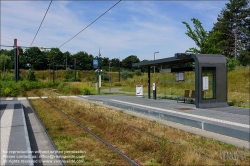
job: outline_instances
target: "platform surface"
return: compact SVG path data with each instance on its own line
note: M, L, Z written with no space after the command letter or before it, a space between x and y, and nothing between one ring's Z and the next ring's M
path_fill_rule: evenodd
M0 114L1 120L1 165L33 165L33 161L31 151L29 139L23 107L20 101L14 100L10 100L7 98L9 100L2 100L1 98L1 116Z
M214 108L206 109L196 108L194 104L182 103L175 100L157 99L158 100L144 98L140 97L131 96L113 95L91 95L89 96L79 96L79 97L94 101L99 101L105 104L117 107L124 109L130 110L157 117L190 126L221 134L240 139L247 141L249 141L250 135L250 113L249 109L242 108L236 107L228 107Z
M53 165L64 165L64 164L56 152L56 151L49 138L46 132L41 123L35 114L27 99L23 97L19 98L0 98L0 104L1 112L0 116L1 120L1 151L0 153L1 161L0 165L12 165L25 166L27 165L32 166Z

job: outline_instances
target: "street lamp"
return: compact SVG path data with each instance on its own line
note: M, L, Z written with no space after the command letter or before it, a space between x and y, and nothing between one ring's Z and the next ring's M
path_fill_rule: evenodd
M119 67L119 83L120 81L120 56L119 59L119 65L118 63Z
M100 51L100 47L99 49L98 62L98 80L97 78L98 82L98 93L100 96L100 62L99 61L101 56Z
M153 97L156 101L156 78L155 69L155 65L154 67L154 77L153 90ZM154 52L154 61L155 59L155 54L160 52L158 51L156 52Z
M112 62L110 60L109 65L109 92L111 92L111 79L110 66Z

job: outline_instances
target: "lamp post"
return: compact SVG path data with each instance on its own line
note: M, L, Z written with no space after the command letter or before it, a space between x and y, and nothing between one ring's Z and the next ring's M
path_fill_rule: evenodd
M98 93L100 96L100 62L99 61L101 56L100 51L100 47L99 49L98 62Z
M156 101L156 78L155 69L155 65L154 67L154 77L153 90L153 97ZM158 51L156 52L154 52L154 61L155 59L155 54L160 52Z
M109 92L111 92L111 79L110 66L112 62L110 60L109 65Z
M119 59L119 65L118 63L119 67L119 83L120 81L120 56Z

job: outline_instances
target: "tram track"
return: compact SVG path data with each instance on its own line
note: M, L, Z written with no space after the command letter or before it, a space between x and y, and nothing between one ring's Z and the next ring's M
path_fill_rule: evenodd
M138 166L141 165L137 163L132 159L130 158L119 150L106 141L102 138L97 135L97 134L92 131L87 127L79 122L75 119L60 109L58 108L54 105L43 98L34 92L35 95L44 101L59 112L63 115L68 119L74 123L82 129L91 135L95 138L100 142L105 145L114 152L116 153L128 162L130 165L134 166ZM53 142L50 137L50 140L55 148L56 150L56 148ZM27 96L26 97L29 102L30 102ZM40 119L39 120L41 123Z
M57 95L56 98L49 101L51 99L45 99L40 96L36 94L39 98L43 100L57 110L63 115L76 124L84 130L93 136L99 141L103 144L110 148L113 151L118 154L122 157L128 162L132 165L140 165L133 160L132 160L122 152L120 151L115 147L114 147L107 142L103 139L105 136L96 131L93 132L93 130L86 126L93 126L89 124L87 120L86 123L79 118L76 116L75 118L74 114L69 113L71 112L64 111L63 112L64 108L56 105L54 104L59 101L62 101L57 99ZM166 141L167 141L167 144L171 147L169 148L174 147L179 151L183 151L184 153L188 152L185 145L181 144L177 142L171 141L164 137L160 135L150 131L147 131L143 128L136 126L130 124L122 119L116 119L115 122L125 126L131 130L133 130L142 135L153 138L152 141L158 142L160 143ZM215 160L219 162L220 162L220 159L211 158L200 150L195 151L191 152L194 153L199 158L202 160ZM90 101L85 98L78 96L76 96L78 97L70 102L70 103L74 105L75 104L74 102L78 103L79 98L85 99L82 101L85 101L91 103L96 103L96 104L101 106L105 106L106 105L99 102ZM113 115L109 116L104 113L99 111L98 113L100 117L104 117L106 119L110 121L113 121L114 119ZM104 139L109 140L108 136ZM98 108L95 104L94 108ZM122 110L118 108L117 108L117 110ZM84 122L84 126L82 123ZM107 144L104 143L106 142Z

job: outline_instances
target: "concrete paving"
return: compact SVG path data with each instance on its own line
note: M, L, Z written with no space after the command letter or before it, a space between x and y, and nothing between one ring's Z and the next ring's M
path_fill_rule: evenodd
M30 165L38 166L47 165L63 165L58 154L50 140L50 139L44 128L40 122L26 98L1 98L1 104L0 102L1 112L1 161L1 165Z
M227 140L230 139L237 139L243 141L245 145L245 147L249 149L250 128L249 121L250 117L250 113L249 109L246 109L234 107L215 108L207 109L202 109L196 108L194 104L178 103L174 100L157 99L157 100L131 96L113 95L96 95L92 96L78 96L84 99L91 101L97 101L102 103L106 105L112 106L141 114L152 117L155 117L162 120L165 120L192 127L206 131L215 133L229 137L223 142L231 142Z
M32 157L31 152L29 137L27 130L26 122L22 105L20 101L10 101L9 99L5 101L1 100L1 156L1 165L33 165L33 161Z

